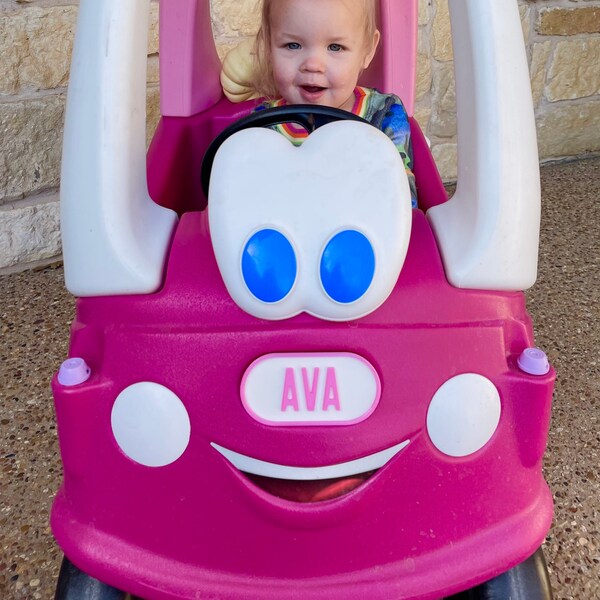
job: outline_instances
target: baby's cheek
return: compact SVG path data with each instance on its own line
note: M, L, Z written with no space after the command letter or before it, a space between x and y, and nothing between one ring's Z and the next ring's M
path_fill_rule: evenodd
M293 78L294 71L289 65L280 63L274 63L273 68L273 73L275 82L278 86L288 85Z

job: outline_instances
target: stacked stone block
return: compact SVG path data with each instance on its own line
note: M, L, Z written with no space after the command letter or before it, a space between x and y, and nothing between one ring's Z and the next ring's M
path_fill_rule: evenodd
M58 194L62 131L71 52L78 7L78 0L0 0L0 274L59 260L60 256ZM537 119L541 161L568 159L600 152L600 0L519 0L524 33L530 65L533 95ZM419 0L419 39L416 116L432 143L432 149L444 180L456 178L456 128L454 80L447 0ZM241 40L254 34L258 21L257 0L212 0L214 33L221 55ZM158 96L158 6L153 0L151 13L148 79L148 133L149 139L159 117Z
M0 0L0 274L59 260L60 255L59 212L59 184L63 126L70 61L79 2L59 0ZM148 86L149 129L153 128L158 118L158 5L153 3L150 28Z

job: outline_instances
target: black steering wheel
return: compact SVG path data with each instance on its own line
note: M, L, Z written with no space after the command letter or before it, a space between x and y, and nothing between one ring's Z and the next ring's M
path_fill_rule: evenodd
M370 124L366 120L352 113L336 108L314 105L290 105L261 110L253 113L248 116L237 121L228 127L214 139L208 148L203 158L201 170L201 183L204 194L208 199L211 172L216 153L222 144L232 135L243 130L255 127L269 127L284 123L292 123L302 126L309 134L320 127L333 121L350 120Z

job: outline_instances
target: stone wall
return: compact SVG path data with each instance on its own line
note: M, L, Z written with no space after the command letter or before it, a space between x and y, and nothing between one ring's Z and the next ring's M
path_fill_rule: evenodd
M600 151L600 0L519 0L520 9L530 66L533 96L537 120L540 159L544 162L583 156ZM452 68L452 50L449 39L448 0L420 0L420 45L417 115L432 142L432 150L441 173L446 180L456 178L456 147L455 98Z
M62 128L69 63L78 4L78 0L0 0L0 274L55 261L59 257L58 200ZM524 32L530 64L539 135L540 157L544 161L577 157L600 152L600 0L519 0ZM448 0L420 0L419 28L420 32L416 115L432 142L433 152L444 179L451 180L456 176L456 132L452 50L449 38ZM214 30L220 52L224 52L242 38L252 35L256 28L255 0L213 0ZM153 0L150 33L148 84L148 131L150 135L158 119L158 72L157 5Z

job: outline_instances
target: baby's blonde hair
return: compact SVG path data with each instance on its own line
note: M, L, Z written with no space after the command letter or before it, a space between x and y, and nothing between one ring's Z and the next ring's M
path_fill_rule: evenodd
M254 88L259 95L269 98L276 98L279 94L275 84L270 57L271 39L271 19L272 7L277 0L261 0L261 25L256 38L255 58L256 62ZM377 0L348 0L353 4L360 2L363 6L365 17L365 35L368 40L373 39L377 30Z

